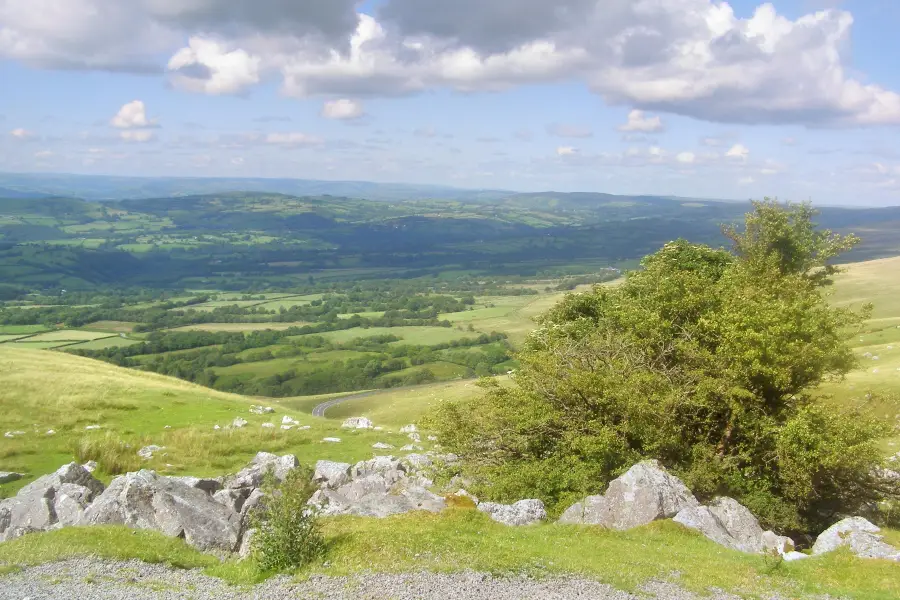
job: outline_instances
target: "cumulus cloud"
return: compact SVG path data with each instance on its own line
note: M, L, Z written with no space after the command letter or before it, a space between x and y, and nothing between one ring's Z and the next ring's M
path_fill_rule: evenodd
M326 118L336 120L352 120L360 118L364 115L364 109L363 105L360 101L349 99L338 99L336 100L328 101L324 103L321 114Z
M562 157L569 156L577 155L579 151L577 148L570 146L559 146L556 151L557 155Z
M742 144L738 143L731 147L724 155L728 158L732 158L736 159L745 160L749 157L750 152L748 148Z
M111 121L111 125L116 128L122 129L149 128L157 125L147 117L145 104L139 100L134 100L122 106L121 108Z
M640 132L649 133L662 131L664 127L661 117L657 116L652 117L646 116L643 111L636 109L630 112L626 123L618 128L624 132Z
M569 124L551 124L547 129L550 134L558 137L567 138L589 138L594 136L593 131L587 127Z
M687 152L682 152L676 155L676 160L680 163L689 164L694 163L696 159L696 155L692 152L686 151Z
M260 70L261 58L253 55L242 49L229 50L226 46L215 41L199 37L191 37L188 46L176 52L167 65L170 79L175 86L188 91L205 93L213 95L239 93L260 82Z
M673 113L716 122L854 126L900 124L900 94L854 77L849 60L853 16L845 10L824 10L792 18L779 14L772 4L761 4L751 15L739 18L728 3L717 0L642 1L626 0L384 0L371 15L356 13L356 0L131 0L0 0L0 57L43 67L159 72L166 67L174 85L191 92L214 94L238 93L278 75L288 96L365 97L411 94L441 87L464 91L502 90L518 85L575 80L584 82L608 103L649 111ZM162 65L159 56L172 56Z
M9 135L17 140L24 141L32 139L36 137L34 133L27 130L23 128L17 128L10 131Z
M738 184L742 186L746 186L755 183L755 179L751 176L746 176L744 177L743 177L738 180Z

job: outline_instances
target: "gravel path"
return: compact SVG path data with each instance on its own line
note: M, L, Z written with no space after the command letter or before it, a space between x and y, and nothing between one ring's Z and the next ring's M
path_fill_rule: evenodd
M0 578L0 598L13 600L240 600L275 600L288 599L321 600L670 600L697 600L697 597L670 584L655 583L647 586L641 598L593 581L575 578L550 579L538 581L522 578L498 578L478 573L446 575L424 573L395 575L369 575L344 578L318 577L299 583L285 577L277 577L255 587L234 587L196 571L179 570L159 565L150 565L135 561L115 562L86 559L77 559L32 568ZM734 596L717 593L710 600L737 600Z

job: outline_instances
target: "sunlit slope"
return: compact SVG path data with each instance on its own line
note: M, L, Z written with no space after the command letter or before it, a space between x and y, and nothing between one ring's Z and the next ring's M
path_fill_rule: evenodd
M313 418L306 412L295 411L274 401L260 400L222 393L165 376L116 367L106 363L55 352L17 349L0 346L0 435L9 432L12 437L0 436L0 471L19 471L29 476L16 484L0 486L0 493L11 493L15 488L72 460L98 459L102 476L147 467L171 474L223 474L237 469L258 451L291 452L306 462L323 458L352 461L371 457L374 442L409 443L405 436L389 432L341 432L340 422ZM136 454L141 447L151 444L166 447L151 460L143 461ZM282 418L289 416L312 429L281 430ZM248 412L254 402L275 407L275 414L258 415ZM238 416L249 422L243 429L225 429ZM323 443L322 438L334 436L343 438L340 444Z

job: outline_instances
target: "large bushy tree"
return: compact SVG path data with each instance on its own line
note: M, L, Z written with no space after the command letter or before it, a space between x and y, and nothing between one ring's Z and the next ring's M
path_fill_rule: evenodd
M726 494L738 497L769 526L799 533L823 526L840 512L877 499L887 492L871 475L880 460L876 440L887 432L885 426L859 413L844 413L818 401L812 392L824 380L841 377L856 365L845 339L866 315L828 305L825 290L836 270L831 261L858 242L856 238L818 230L813 223L814 212L809 205L781 205L769 200L755 204L742 229L724 229L734 246L731 251L676 240L649 257L619 286L598 286L590 293L570 295L545 315L518 355L521 365L510 387L493 383L479 402L443 404L432 420L448 446L463 455L482 493L503 501L538 496L558 510L589 493L602 493L608 481L642 458L657 458L681 475L699 496Z

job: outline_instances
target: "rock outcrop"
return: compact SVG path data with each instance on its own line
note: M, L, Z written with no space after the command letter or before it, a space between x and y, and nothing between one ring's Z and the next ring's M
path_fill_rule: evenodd
M838 522L819 535L812 549L812 555L818 555L833 551L843 546L847 546L853 554L862 558L891 560L900 562L900 550L886 543L879 534L880 528L863 518L859 517L851 517Z
M144 470L118 477L109 486L85 511L79 523L83 525L124 525L132 528L154 530L171 537L182 537L191 545L203 551L216 550L232 552L239 547L241 532L241 516L228 507L212 499L208 493L176 479L160 476L152 471Z
M389 456L382 456L358 463L345 472L341 463L318 464L316 480L320 483L320 488L308 502L315 507L325 516L346 515L365 516L379 518L416 511L438 512L447 507L444 499L428 490L425 484L431 483L411 473L401 461Z
M672 518L684 509L695 507L700 504L682 481L670 474L655 461L645 461L634 466L622 476L612 481L604 495L591 496L567 509L560 518L559 523L597 525L617 530L625 530L647 524L656 520Z
M508 526L522 526L536 524L546 519L547 515L543 502L535 499L528 499L519 501L511 505L483 502L477 504L477 510L488 514L493 520ZM467 497L471 497L466 493Z
M735 500L727 497L715 498L708 506L697 506L684 509L674 517L674 521L699 532L709 539L723 546L746 553L776 552L790 559L800 558L794 554L794 542L789 538L780 536L770 531L763 531L756 518L748 509Z
M47 530L75 524L79 522L87 506L105 490L103 484L77 463L71 463L62 467L53 473L42 477L21 489L15 497L0 502L0 541L7 541L28 533Z
M344 421L341 427L345 429L373 429L374 425L370 419L363 417L352 417L354 418L349 418Z

